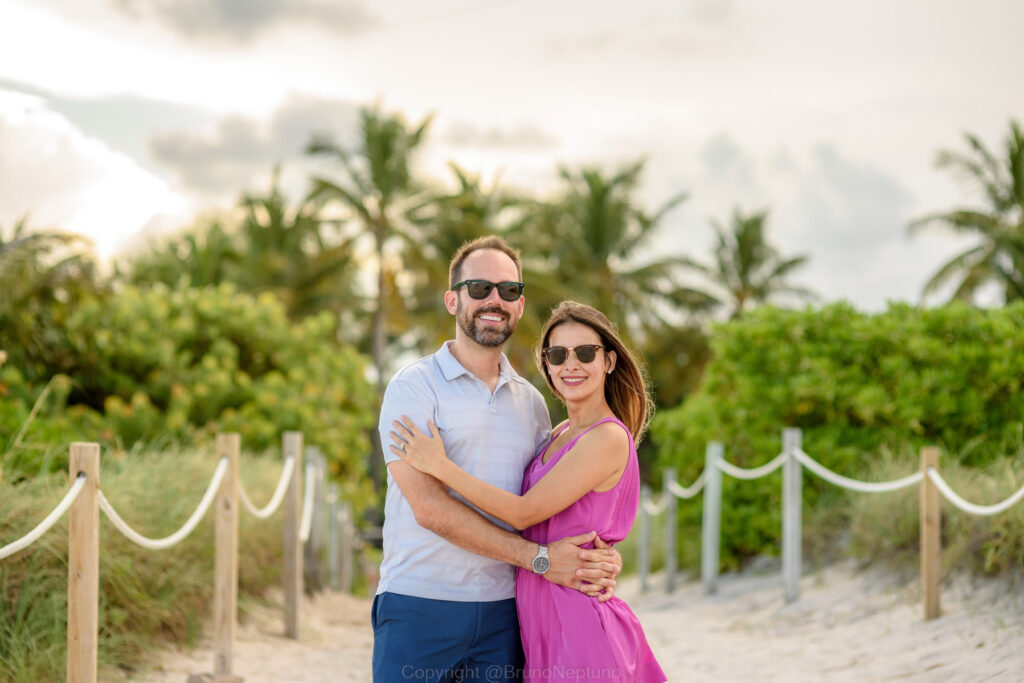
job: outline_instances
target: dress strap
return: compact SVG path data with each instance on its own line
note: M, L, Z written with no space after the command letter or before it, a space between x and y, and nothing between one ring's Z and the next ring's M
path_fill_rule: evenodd
M630 442L632 442L632 435L627 427L617 417L611 416L612 417L607 417L600 420L591 425L577 436L573 438L571 442L567 445L566 450L572 448L580 438L599 425L608 422L614 422L620 425L630 437Z
M547 455L551 446L557 438L569 428L569 424L567 420L562 428L557 431L553 430L551 435L548 440L540 451L540 464L545 465L551 461L552 457ZM548 456L546 461L544 456Z
M553 430L551 436L546 444L544 450L541 452L546 452L553 442L563 433L568 430L569 426L568 420L565 422L561 429L557 430L558 431Z

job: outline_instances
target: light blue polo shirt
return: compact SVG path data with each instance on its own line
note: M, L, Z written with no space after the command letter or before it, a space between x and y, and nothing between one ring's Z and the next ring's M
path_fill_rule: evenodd
M401 459L390 452L392 421L407 414L423 432L429 434L427 422L432 418L438 427L449 458L471 475L519 495L524 472L536 452L550 436L551 424L546 405L538 390L514 371L505 356L501 355L499 378L494 391L467 370L452 355L447 341L438 351L403 368L390 381L383 399L379 428L386 463ZM463 550L417 524L412 508L389 472L388 476L383 533L384 554L377 593L389 592L430 599L483 602L514 598L514 566ZM511 531L509 526L485 514L488 519ZM449 493L465 502L456 492Z

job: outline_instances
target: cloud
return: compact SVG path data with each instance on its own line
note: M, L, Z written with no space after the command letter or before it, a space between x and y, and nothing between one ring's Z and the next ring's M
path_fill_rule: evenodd
M751 157L742 151L735 141L726 134L722 132L705 144L699 153L699 157L707 174L708 179L711 183L730 187L735 194L748 194L755 188L754 173L754 163Z
M124 95L89 98L60 96L23 83L0 79L0 88L32 96L49 110L61 115L88 137L97 138L113 150L124 153L142 165L151 164L145 140L154 130L197 128L212 124L215 120L210 114L196 108L140 96Z
M659 253L680 252L702 261L710 260L713 238L710 228L712 219L728 226L735 207L744 214L767 209L767 237L783 256L809 255L808 265L794 273L790 281L813 288L827 300L843 297L868 310L882 310L888 298L916 301L924 281L941 263L950 245L933 245L907 238L905 226L916 209L913 196L895 176L833 143L817 143L808 147L786 146L772 149L720 133L704 140L664 139L647 146L653 150L648 177L656 187L658 196L667 196L672 187L689 189L691 198L669 217L655 247Z
M43 99L0 88L0 178L0 224L7 225L27 214L31 226L69 230L84 234L93 240L97 253L104 258L110 256L122 240L157 213L178 211L182 204L164 183L123 154L114 151L98 140L86 135L63 116L50 110Z
M139 19L154 17L187 38L225 38L239 42L251 40L261 33L283 25L303 24L325 29L340 35L355 36L368 32L381 24L377 17L357 2L335 2L325 0L115 0L113 5L127 15Z
M735 20L735 5L733 0L690 0L688 15L695 21L708 26L717 27L727 25Z
M293 97L274 113L269 122L265 123L238 116L229 117L219 121L212 130L198 133L191 131L166 131L152 135L149 141L150 151L156 162L171 170L182 184L201 195L212 198L222 198L233 195L257 182L264 183L272 166L304 158L303 149L314 133L329 133L342 145L350 146L358 139L358 105L347 101Z
M686 3L661 4L660 8L644 9L639 7L630 12L615 11L605 15L599 10L576 30L548 36L539 41L541 50L551 59L607 58L618 60L639 56L648 59L685 59L723 53L736 24L735 9L732 0L692 0ZM589 30L586 26L601 26Z
M560 140L534 123L522 123L510 128L482 127L466 122L454 122L439 136L439 141L454 147L465 147L536 150L557 148Z
M617 59L625 55L644 57L648 59L670 59L689 58L710 55L722 51L722 38L718 31L701 27L697 30L680 29L668 30L659 27L653 30L642 29L626 34L619 32L603 31L580 35L573 38L560 38L547 40L541 46L549 58L560 60L569 59L576 60L582 57L601 57L609 59Z
M896 239L904 240L906 219L913 200L897 181L867 164L857 164L844 159L832 145L820 144L812 150L812 164L805 176L798 200L802 214L803 234L818 244L826 243L845 252L853 250L863 253L869 253L883 243Z
M914 205L913 198L896 179L868 163L852 161L831 144L819 144L810 151L810 162L795 174L799 180L789 203L780 209L778 217L792 228L790 235L792 247L812 254L806 277L827 297L843 296L871 309L881 309L887 299L915 300L921 284L938 262L932 250L907 238L906 224Z

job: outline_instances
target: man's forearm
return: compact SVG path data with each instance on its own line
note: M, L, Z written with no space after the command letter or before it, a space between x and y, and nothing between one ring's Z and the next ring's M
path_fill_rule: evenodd
M537 549L537 544L526 540L517 534L506 530L494 524L472 508L442 491L443 499L434 501L431 511L421 524L453 544L467 551L519 567L529 568Z
M452 497L441 482L418 471L402 461L394 461L388 464L389 471L409 505L419 525L437 534L452 544L471 552L519 567L529 567L538 546L521 538L518 534L504 530L491 522L466 504Z

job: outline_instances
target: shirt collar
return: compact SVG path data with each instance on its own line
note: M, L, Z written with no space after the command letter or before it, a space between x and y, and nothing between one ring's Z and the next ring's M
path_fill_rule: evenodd
M472 375L454 356L450 350L451 341L445 341L435 354L437 362L446 380L451 381L464 374ZM499 359L499 379L496 388L505 382L518 380L519 376L511 365L503 352Z

